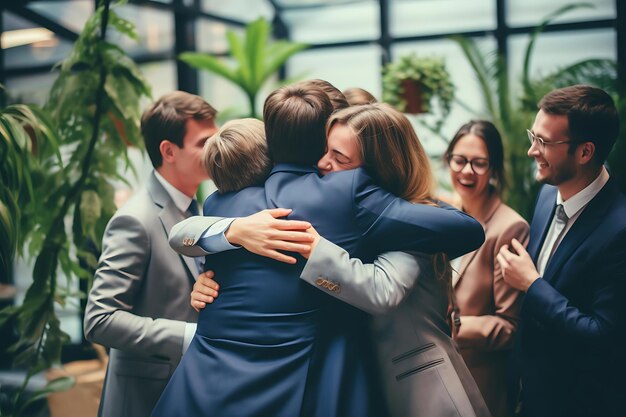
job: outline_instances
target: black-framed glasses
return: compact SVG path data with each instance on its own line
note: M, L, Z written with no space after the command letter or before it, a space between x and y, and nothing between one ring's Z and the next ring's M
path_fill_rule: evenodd
M487 173L490 167L490 163L489 159L485 158L475 158L469 161L465 156L456 154L449 154L447 160L448 160L448 164L451 170L458 173L462 171L469 162L472 171L478 175L483 175Z
M540 150L544 150L546 145L553 145L571 143L573 142L571 140L559 141L546 141L542 138L538 136L536 136L533 132L528 129L526 130L528 137L528 138L531 144L531 146L536 143L537 143Z

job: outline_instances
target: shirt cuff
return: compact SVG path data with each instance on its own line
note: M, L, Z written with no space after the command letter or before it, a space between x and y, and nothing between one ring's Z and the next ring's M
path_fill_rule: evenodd
M197 324L195 323L186 323L185 328L183 342L182 350L182 354L184 355L188 348L195 334L197 328Z
M225 218L216 222L207 229L201 236L197 243L202 249L211 254L240 248L229 243L225 236L225 233L235 219L233 218Z

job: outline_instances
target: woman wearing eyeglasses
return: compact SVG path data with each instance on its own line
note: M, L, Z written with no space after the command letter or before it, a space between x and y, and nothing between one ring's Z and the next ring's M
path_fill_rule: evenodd
M461 353L494 417L508 416L512 414L511 405L515 399L507 399L505 384L507 363L517 325L520 293L504 282L496 256L503 244L509 244L514 237L526 246L529 232L529 225L518 213L502 202L501 196L505 183L503 148L501 137L495 126L488 121L476 120L465 124L457 131L444 156L448 164L452 186L461 199L461 209L480 221L485 230L486 241L479 249L453 261L453 283L458 309L455 313L457 327L453 335L460 348Z

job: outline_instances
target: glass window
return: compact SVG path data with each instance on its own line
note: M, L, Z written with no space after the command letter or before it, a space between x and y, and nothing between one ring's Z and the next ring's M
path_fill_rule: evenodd
M397 37L444 33L483 30L493 30L496 26L495 0L490 1L476 0L471 1L463 0L429 0L413 1L391 0L390 29L392 36Z
M198 51L216 54L224 54L229 52L229 46L226 35L227 31L234 31L240 37L242 37L246 30L242 27L230 26L223 23L206 19L201 19L197 21L196 28L196 45Z
M571 0L552 0L549 2L542 0L508 0L506 7L507 9L507 24L513 27L520 26L535 26L549 14L566 5L576 3ZM615 0L593 0L593 7L580 8L567 13L555 21L557 23L587 21L606 19L612 19L616 17L615 4Z
M28 67L46 66L50 66L65 58L71 49L72 42L60 38L52 32L14 14L9 12L4 12L2 17L5 25L5 30L2 34L2 43L4 50L4 63L6 69L12 69Z
M361 40L374 40L380 38L379 2L375 1L364 1L362 2L310 8L290 9L283 12L282 16L290 31L290 40L315 44Z
M218 16L244 22L255 20L260 17L264 17L270 21L274 18L274 9L268 1L264 0L257 0L253 1L247 0L202 0L201 5L202 10L208 13Z
M81 31L86 21L93 14L95 1L91 0L78 0L69 2L63 1L29 2L27 7L48 18L77 33Z
M174 18L172 13L166 10L128 4L116 8L117 13L122 17L130 21L135 27L136 32L139 37L139 42L125 36L113 33L108 37L109 41L114 42L125 50L131 55L171 51L174 47Z
M570 32L556 32L540 34L535 45L535 49L531 58L531 77L538 77L545 76L560 68L584 59L595 58L601 58L616 59L616 38L615 31L611 29L601 29ZM511 74L511 80L520 80L524 56L528 40L528 35L510 36L509 43L509 63ZM520 84L515 82L513 86Z
M381 77L380 73L381 57L381 49L376 45L346 48L334 48L305 50L292 57L288 62L288 73L290 77L298 77L302 79L320 78L328 81L341 90L353 87L360 87L366 89L376 97L380 99L381 95Z

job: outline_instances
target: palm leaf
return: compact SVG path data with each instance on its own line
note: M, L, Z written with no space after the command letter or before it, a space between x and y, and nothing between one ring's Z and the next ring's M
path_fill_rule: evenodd
M240 83L240 77L236 72L217 58L207 54L188 52L184 52L179 55L179 59L195 68L207 70L225 78L236 84Z
M479 84L488 111L494 120L500 120L499 113L493 99L495 95L490 79L491 77L491 73L485 64L486 60L481 53L473 40L459 36L454 36L450 38L458 44L473 70Z
M245 38L245 50L246 58L250 71L250 91L259 91L263 80L263 72L265 60L265 54L266 50L264 47L267 42L269 34L270 26L263 18L260 18L248 25Z
M532 85L530 81L530 65L531 59L538 36L542 33L549 24L556 19L569 11L584 8L593 8L594 6L589 3L576 3L563 6L547 16L540 23L532 32L524 55L524 61L522 75L522 83L525 95L532 96Z

